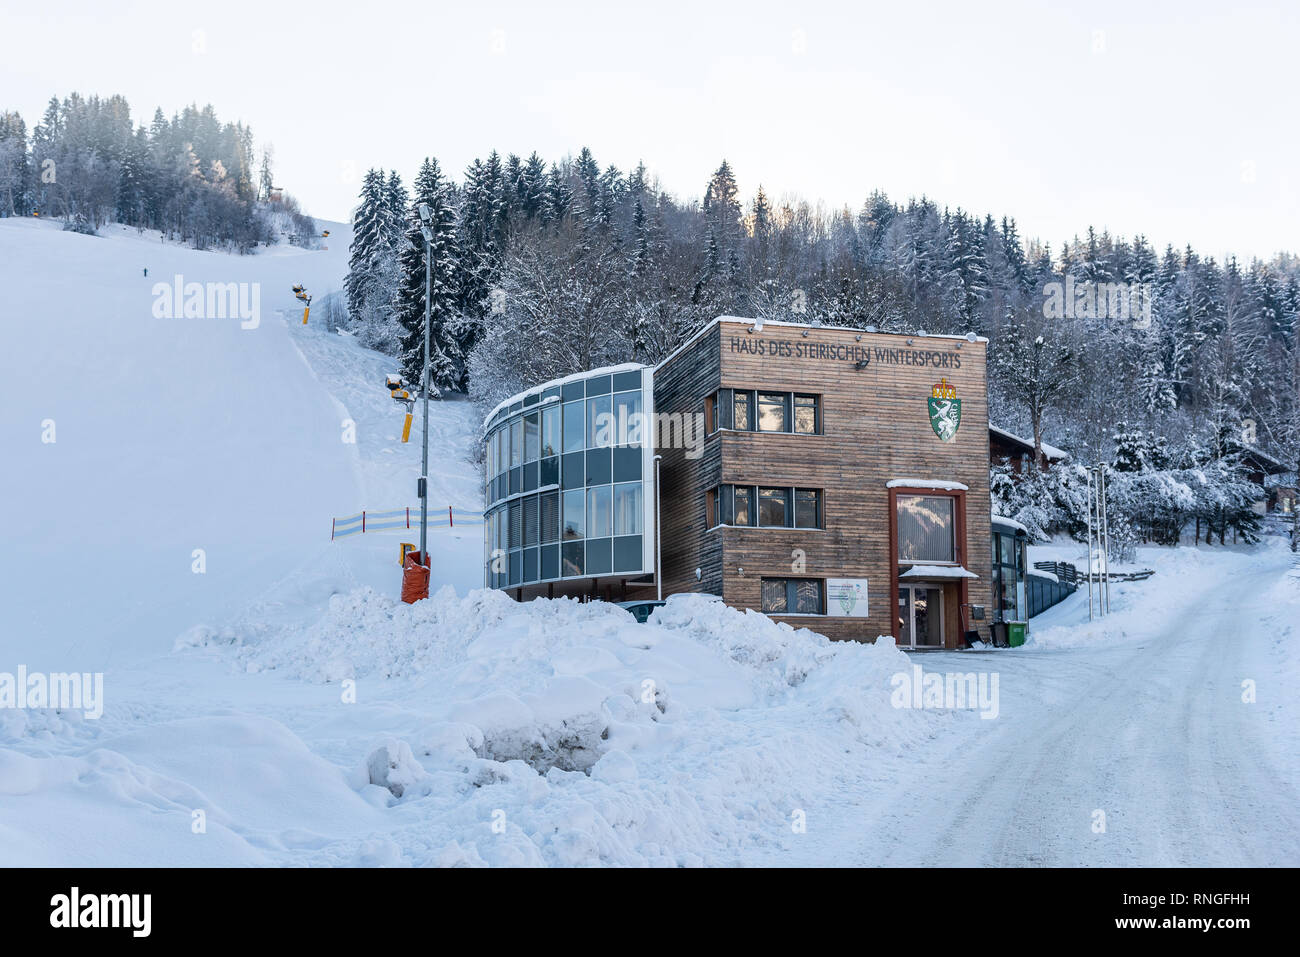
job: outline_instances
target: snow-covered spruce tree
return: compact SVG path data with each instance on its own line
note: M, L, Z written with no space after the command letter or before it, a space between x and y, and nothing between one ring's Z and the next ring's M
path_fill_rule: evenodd
M353 215L353 237L349 249L349 270L344 282L349 313L359 321L363 313L363 307L375 282L375 270L381 252L387 245L386 222L386 194L384 176L381 170L371 169L365 174L360 192L359 203Z
M477 159L467 168L460 207L458 238L461 270L457 302L463 320L457 344L462 354L468 356L478 341L490 311L502 307L499 280L501 260L508 243L510 197L513 187L508 190L498 155L493 151L486 163Z
M406 245L400 254L401 275L394 301L394 313L401 328L400 355L404 377L410 382L419 382L423 369L426 295L426 244L421 231L420 204L426 204L431 212L432 252L433 257L430 332L430 372L432 396L460 389L465 379L465 359L458 346L457 336L460 318L455 309L456 293L459 281L456 235L456 212L451 203L452 193L450 184L443 176L435 159L426 158L415 179L407 220Z

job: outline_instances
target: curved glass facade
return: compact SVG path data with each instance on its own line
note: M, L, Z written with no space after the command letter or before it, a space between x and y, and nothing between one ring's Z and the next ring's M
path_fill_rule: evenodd
M485 585L506 588L571 579L635 576L650 572L651 512L647 492L652 441L648 412L649 372L645 369L621 367L547 384L513 398L487 419L485 435Z

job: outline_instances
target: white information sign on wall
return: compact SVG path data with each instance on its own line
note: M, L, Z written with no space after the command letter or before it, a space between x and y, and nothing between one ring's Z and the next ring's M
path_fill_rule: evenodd
M864 578L858 579L847 579L829 578L826 585L827 591L827 615L834 617L868 617L868 580Z

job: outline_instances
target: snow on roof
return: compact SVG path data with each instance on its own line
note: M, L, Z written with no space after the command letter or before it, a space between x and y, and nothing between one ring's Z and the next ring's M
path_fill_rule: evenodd
M1253 446L1249 446L1238 443L1232 443L1236 446L1235 453L1247 458L1253 458L1261 465L1274 467L1273 475L1288 471L1287 465L1275 457Z
M898 578L938 578L961 579L978 579L977 575L960 566L934 565L913 565L909 570L901 574Z
M649 368L643 364L630 362L597 368L572 374L567 376L547 381L531 387L502 400L484 417L483 423L485 428L490 421L498 412L514 403L523 399L527 395L571 382L581 380L600 375Z
M903 487L925 489L967 491L969 486L958 482L909 478L892 479L886 483L886 487L890 489Z
M1028 535L1029 532L1026 526L1015 520L993 513L991 517L994 524L1000 524L1011 527Z
M990 424L989 431L1000 436L1030 449L1034 447L1033 441L1022 438L1006 430L997 427ZM1070 454L1043 441L1042 450L1047 459L1068 459Z
M1043 578L1059 583L1059 578L1056 574L1032 567L1025 570L1027 575Z

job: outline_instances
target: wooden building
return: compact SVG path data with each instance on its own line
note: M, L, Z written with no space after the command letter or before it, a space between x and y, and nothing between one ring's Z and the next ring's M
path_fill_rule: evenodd
M597 391L579 396L572 382L548 383L505 401L489 416L486 581L523 599L538 595L589 595L619 601L690 591L719 595L728 605L760 611L838 639L872 640L891 633L904 647L957 647L966 631L990 638L988 609L993 605L985 339L893 334L722 316L698 332L657 367L640 369L638 411L646 413L642 430L619 430L604 439L626 463L621 475L607 475L598 416L606 406L604 378L622 374L630 386L630 368L584 374ZM545 404L563 406L550 416L559 431L546 446ZM612 521L605 519L602 503L624 487ZM537 415L538 451L528 444L529 414ZM584 456L565 430L582 422ZM586 547L581 563L566 559L567 546L575 559L579 532ZM543 497L554 496L560 515L550 520ZM529 522L530 505L515 503L537 498L536 530ZM532 452L544 484L526 474ZM566 510L586 507L585 514L571 523ZM607 538L615 547L612 563L606 563ZM519 435L521 452L514 454L512 436ZM554 548L557 559L547 560L542 549ZM626 540L618 568L618 539Z
M989 453L991 465L997 465L1002 462L1008 463L1014 475L1022 475L1035 457L1033 439L1025 439L990 424L989 429ZM1042 467L1046 468L1067 461L1069 457L1068 453L1044 442L1042 446Z

